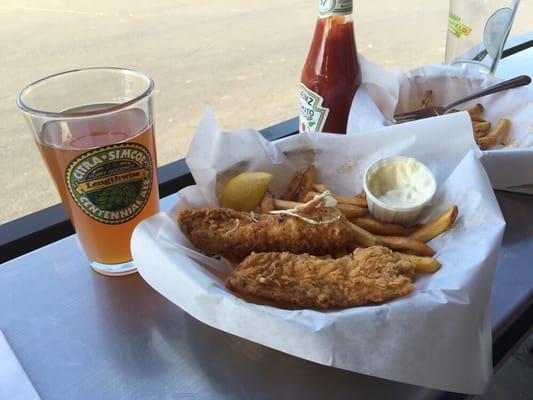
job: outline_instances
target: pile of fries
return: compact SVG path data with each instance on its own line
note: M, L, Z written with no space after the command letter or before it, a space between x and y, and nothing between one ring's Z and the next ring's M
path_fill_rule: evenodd
M319 194L327 192L337 201L336 208L349 220L354 231L357 235L358 242L366 247L381 245L408 255L417 256L412 258L417 263L417 271L431 273L436 271L440 268L440 264L436 259L432 258L435 253L426 243L449 229L455 221L458 215L458 209L456 205L449 207L446 211L427 223L410 226L380 222L371 216L368 209L365 193L353 196L342 196L329 191L325 185L315 182L316 171L313 165L304 171L298 172L293 178L286 192L279 198L275 198L270 191L266 191L261 201L259 208L261 213L269 213L275 210L281 210L294 209L305 213L318 205L316 200Z
M493 124L480 116L485 111L483 105L478 103L473 106L466 109L470 116L471 120L475 139L477 144L481 150L487 150L497 145L504 146L509 144L508 134L511 126L511 121L507 118L500 119L491 131L492 125ZM427 107L431 105L432 94L433 94L431 90L427 90L424 94L422 101L422 106ZM458 109L451 109L448 113L463 111Z

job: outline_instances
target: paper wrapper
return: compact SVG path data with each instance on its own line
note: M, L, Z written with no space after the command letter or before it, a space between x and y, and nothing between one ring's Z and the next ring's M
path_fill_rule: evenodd
M377 132L352 136L311 134L292 136L274 144L267 141L256 131L220 132L212 114L208 111L199 127L186 158L197 185L179 191L179 202L171 214L161 213L140 223L133 234L132 251L140 274L153 288L192 316L210 326L289 354L318 363L387 379L444 390L480 394L491 378L491 329L488 306L491 285L505 224L487 177L476 155L468 114L462 113L390 127ZM313 160L318 170L318 179L339 194L355 194L361 190L363 172L368 165L379 158L398 154L415 157L427 165L435 174L439 191L423 219L428 219L453 204L458 205L460 212L456 223L449 231L429 242L443 266L436 274L416 276L416 291L409 295L384 304L329 311L280 309L246 302L225 288L223 279L230 271L225 263L198 253L181 232L176 222L176 212L185 207L216 206L221 182L243 171L269 171L274 174L273 189L278 195L285 189L294 170ZM434 135L447 136L446 152Z
M388 71L361 58L363 79L361 89L357 92L352 105L347 129L350 135L377 129L386 125L386 120L391 120L395 112L405 112L421 108L421 100L426 90L433 90L433 104L443 104L460 98L501 81L502 80L482 73L445 65L430 65L405 73ZM482 163L488 174L494 188L533 194L533 89L530 85L484 97L458 107L463 108L479 102L485 106L485 111L482 115L485 119L492 122L493 126L502 118L509 118L512 123L505 147L491 149L483 152ZM441 136L435 135L434 139L441 143L443 150L448 148L448 134Z

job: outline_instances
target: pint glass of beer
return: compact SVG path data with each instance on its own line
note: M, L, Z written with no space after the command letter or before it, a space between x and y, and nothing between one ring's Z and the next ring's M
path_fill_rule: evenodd
M126 69L112 68L89 68L65 72L47 77L31 84L21 91L17 98L18 105L25 115L33 132L37 145L57 188L91 266L100 273L110 275L123 275L136 271L130 251L130 238L133 230L139 221L158 212L158 189L156 171L157 166L152 115L152 99L153 81L142 73Z

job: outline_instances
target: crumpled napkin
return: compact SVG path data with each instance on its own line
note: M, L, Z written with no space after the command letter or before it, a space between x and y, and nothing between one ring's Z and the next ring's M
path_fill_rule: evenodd
M198 128L185 159L197 184L183 189L178 194L178 203L170 214L161 213L141 222L133 233L131 249L139 273L153 288L195 318L210 326L286 353L322 364L392 380L444 390L480 394L489 382L492 374L491 350L492 346L489 307L490 290L505 224L486 174L479 161L468 115L464 112L354 135L335 135L309 134L295 135L273 143L267 142L259 132L251 130L225 132L219 129L212 112L208 110ZM287 310L249 303L234 295L223 283L228 269L223 263L200 254L181 232L176 221L176 213L186 207L213 207L218 205L217 197L224 182L242 171L268 171L273 173L272 189L277 196L284 191L295 170L313 161L318 171L318 180L340 194L355 194L361 190L363 173L368 165L380 158L399 154L417 158L428 166L436 176L439 190L424 217L426 221L455 203L459 209L459 218L452 228L429 243L444 266L434 274L419 276L415 282L416 290L410 295L384 304L335 310ZM444 151L434 135L447 136L448 148Z
M472 70L445 65L429 65L405 73L398 71L388 71L362 57L360 61L363 77L361 86L355 96L351 108L347 128L348 134L359 134L375 130L388 125L387 121L391 121L395 112L404 112L421 108L421 100L425 91L429 89L433 91L433 104L442 104L460 98L501 81L501 79ZM493 188L533 194L533 88L529 85L477 99L460 107L464 107L479 102L485 106L483 117L494 124L501 118L510 118L512 125L509 134L509 144L504 148L496 148L484 152L481 161L489 176ZM435 140L441 141L444 150L447 144L447 135L436 136Z

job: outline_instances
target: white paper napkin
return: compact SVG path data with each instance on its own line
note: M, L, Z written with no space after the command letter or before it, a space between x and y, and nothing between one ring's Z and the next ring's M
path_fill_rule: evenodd
M37 393L19 362L1 331L0 332L0 399L19 400L39 400L40 398Z

